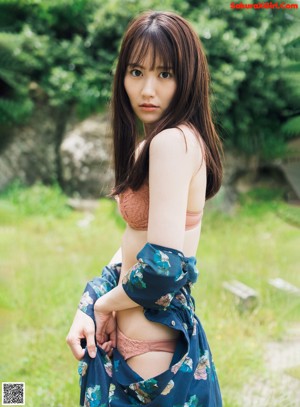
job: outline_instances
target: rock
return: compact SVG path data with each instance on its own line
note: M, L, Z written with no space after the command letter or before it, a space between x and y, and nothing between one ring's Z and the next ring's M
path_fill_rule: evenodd
M10 129L1 130L5 133L1 135L0 156L0 191L5 189L12 182L18 179L23 185L31 185L38 181L48 185L58 181L66 193L73 197L82 198L98 198L107 194L111 189L113 178L113 171L110 165L112 154L108 132L109 125L106 114L91 117L79 123L71 109L64 110L50 107L45 100L39 100L36 105L33 114L24 124L16 126Z
M253 310L258 304L258 293L252 288L238 281L234 280L229 282L223 282L223 287L232 293L235 297L237 305L240 311Z
M67 194L75 197L90 198L97 198L105 195L109 193L111 189L113 180L113 170L110 164L112 157L111 142L109 134L109 125L106 114L102 116L99 115L91 117L76 125L66 133L60 148L61 161L62 165L62 178L63 188Z
M276 278L272 279L269 279L268 283L277 289L283 292L285 292L289 294L300 295L300 288L299 288L287 281L281 278Z
M206 204L208 208L219 210L233 216L235 211L238 194L243 191L249 190L251 182L256 177L258 166L258 160L256 156L252 156L250 157L243 153L232 150L225 149L224 154L225 158L223 164L224 170L222 186L217 194L210 200ZM247 176L247 185L241 186L241 178Z
M2 190L13 181L17 179L26 185L30 185L37 181L41 181L45 183L52 183L56 178L56 162L55 141L57 129L56 115L54 110L46 105L36 107L31 118L23 125L15 126L11 129L3 130L6 142L1 144L0 161L0 191Z

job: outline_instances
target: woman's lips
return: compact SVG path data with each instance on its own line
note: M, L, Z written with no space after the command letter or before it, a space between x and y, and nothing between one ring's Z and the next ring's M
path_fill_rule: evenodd
M141 104L143 105L139 105L140 109L144 111L151 112L156 110L160 107L150 104Z

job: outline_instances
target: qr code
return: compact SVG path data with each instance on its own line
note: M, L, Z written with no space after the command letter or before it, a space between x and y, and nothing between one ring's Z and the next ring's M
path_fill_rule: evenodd
M2 385L2 405L25 405L25 383L23 382L3 382Z

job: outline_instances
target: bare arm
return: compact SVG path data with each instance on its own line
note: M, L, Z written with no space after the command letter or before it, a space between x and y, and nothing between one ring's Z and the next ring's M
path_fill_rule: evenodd
M147 240L151 243L168 247L182 251L183 247L185 230L185 222L189 185L197 164L194 153L190 151L186 151L186 147L183 135L178 129L169 129L157 135L152 141L150 146L149 169L150 198L149 217ZM130 299L121 284L99 299L95 305L95 311L105 313L132 308L137 306L138 304Z
M190 148L187 152L183 134L177 129L168 129L156 136L151 143L150 148L149 182L150 194L149 221L147 238L149 242L183 251L185 233L185 223L189 186L191 180L195 169L195 157Z

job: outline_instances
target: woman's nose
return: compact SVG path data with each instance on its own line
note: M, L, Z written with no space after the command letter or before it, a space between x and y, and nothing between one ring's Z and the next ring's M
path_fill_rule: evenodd
M145 97L151 97L155 95L155 78L146 78L143 85L142 92L142 96Z

